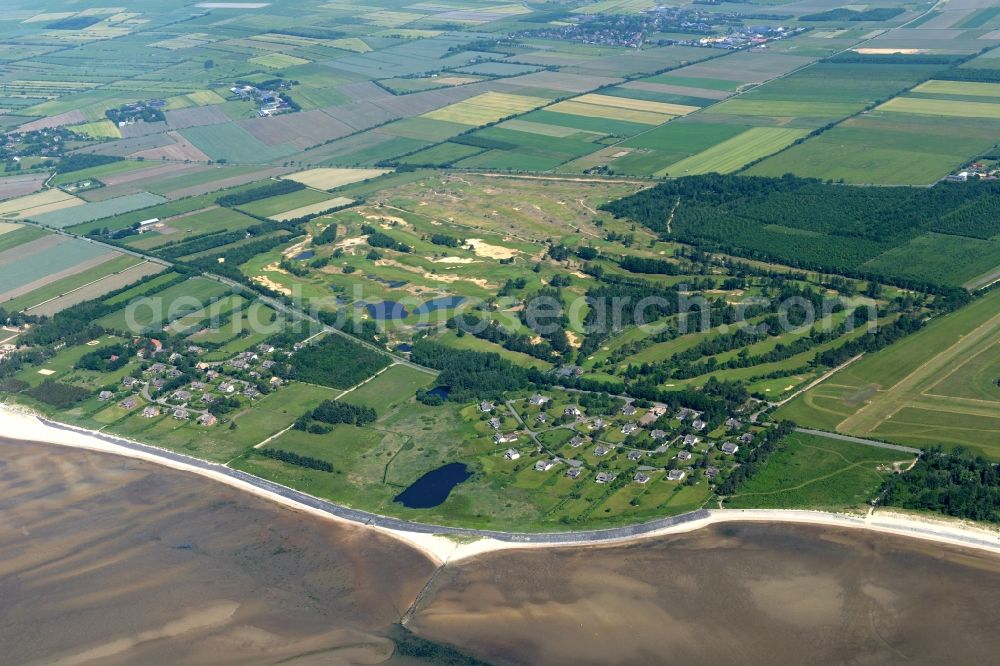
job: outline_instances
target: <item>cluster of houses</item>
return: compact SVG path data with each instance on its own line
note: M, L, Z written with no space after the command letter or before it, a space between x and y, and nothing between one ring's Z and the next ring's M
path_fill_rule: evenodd
M701 443L707 451L715 446L722 456L734 456L740 449L740 445L752 443L753 433L744 431L744 424L733 416L726 420L725 427L737 440L719 442L703 439L702 435L710 428L700 411L681 407L672 418L681 423L681 433L675 439L679 449L673 459L682 466L666 470L666 480L679 482L687 478L695 461L694 449ZM628 400L620 409L620 417L637 417L622 424L620 430L623 435L629 436L648 428L649 438L658 444L653 450L628 449L626 455L629 462L641 463L644 457L663 453L670 447L672 436L669 431L655 427L669 411L666 405L655 404L641 413L634 401ZM580 406L569 405L562 408L562 427L578 428L584 422L595 435L590 436L577 432L567 441L568 446L577 449L589 444L594 446L593 456L604 459L621 446L596 438L609 425L604 418L588 419ZM488 422L494 431L494 441L498 444L510 444L517 441L518 433L502 433L502 420L494 415L496 404L485 401L478 405L479 412L492 415ZM532 467L541 473L550 470L562 461L568 464L566 476L575 479L581 476L584 467L577 461L553 458L538 460ZM657 468L640 466L632 480L638 484L647 484ZM536 393L527 399L528 405L542 410L553 401L551 397ZM705 466L703 461L700 465L709 480L719 477L720 469L714 466ZM519 460L523 454L511 446L504 451L504 458L509 461ZM602 471L595 478L596 483L608 483L616 478L614 472ZM539 411L535 423L544 424L547 420L545 411Z
M175 352L168 353L158 340L151 340L152 344L136 352L139 358L166 356L164 361L155 361L144 370L141 377L130 375L122 379L122 388L140 394L152 403L143 408L142 416L152 419L167 413L177 420L195 419L201 426L212 426L218 422L217 416L211 413L211 406L220 400L240 396L253 401L262 395L261 388L268 390L282 386L283 380L271 372L277 362L269 357L277 351L270 344L260 344L253 350L242 352L224 362L199 362L194 366L198 379L191 379L190 371L184 372L175 364L182 360L182 353ZM130 395L121 400L117 405L126 410L135 409L140 404L139 395ZM111 390L102 390L98 396L103 402L115 397ZM187 348L186 354L199 355L206 350L193 345ZM183 377L184 381L178 387L178 381Z

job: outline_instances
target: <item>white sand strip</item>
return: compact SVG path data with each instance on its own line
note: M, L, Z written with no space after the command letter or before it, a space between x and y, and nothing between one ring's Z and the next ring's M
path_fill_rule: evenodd
M414 546L436 563L453 562L488 552L513 548L597 546L626 543L642 539L687 532L724 522L775 522L819 525L842 528L862 529L982 550L1000 554L1000 530L980 524L886 511L866 516L803 510L714 510L701 512L698 518L665 528L623 537L605 538L589 533L577 541L542 542L506 541L491 538L449 537L428 533L420 533L365 524L337 516L213 469L218 466L191 459L191 463L183 461L185 457L165 450L161 456L153 450L137 450L103 440L96 431L68 430L43 424L33 413L17 406L0 404L0 435L14 439L60 445L130 457L197 474L323 519L356 526L364 526L392 536ZM275 484L267 484L276 489L283 488Z

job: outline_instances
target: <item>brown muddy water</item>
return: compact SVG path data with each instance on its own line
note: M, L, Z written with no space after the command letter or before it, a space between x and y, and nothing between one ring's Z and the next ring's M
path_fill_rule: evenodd
M0 664L389 664L486 662L529 664L774 664L993 663L1000 645L1000 557L899 538L827 528L773 525L726 525L688 534L618 546L496 552L444 568L423 595L406 633L395 624L433 574L434 566L422 554L392 539L358 527L337 525L287 509L202 478L128 458L0 439Z

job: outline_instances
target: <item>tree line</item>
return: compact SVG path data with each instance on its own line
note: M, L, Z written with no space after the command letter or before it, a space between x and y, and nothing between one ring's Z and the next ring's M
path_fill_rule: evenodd
M286 450L263 448L254 450L256 453L262 456L297 466L330 473L334 471L333 465L326 461L311 457L297 454Z

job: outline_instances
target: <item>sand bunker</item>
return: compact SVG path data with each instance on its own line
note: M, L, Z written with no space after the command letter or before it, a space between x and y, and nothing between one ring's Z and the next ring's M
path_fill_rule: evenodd
M423 273L425 279L448 283L453 283L459 281L465 281L476 285L484 289L496 289L500 286L488 282L487 280L479 278L473 278L454 275L444 275L433 273Z
M431 260L435 263L448 264L467 264L478 263L474 259L468 258L448 256L434 259Z
M465 242L473 248L474 253L478 256L494 259L512 259L520 253L520 251L502 246L488 244L481 239L471 238Z
M336 243L335 248L346 249L352 249L366 243L368 236L364 236L347 238Z
M293 294L291 289L273 281L272 279L266 276L254 276L251 280L269 289L284 295L289 295Z
M390 225L384 223L394 223L405 228L411 226L405 219L395 216L381 214L366 213L362 216L368 220L378 222L382 226L388 229Z

